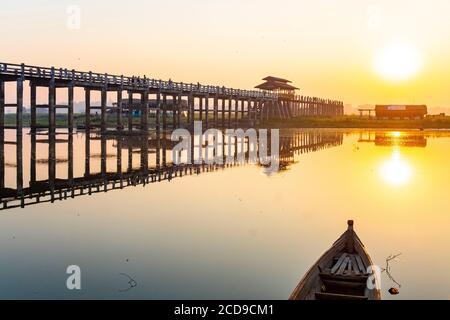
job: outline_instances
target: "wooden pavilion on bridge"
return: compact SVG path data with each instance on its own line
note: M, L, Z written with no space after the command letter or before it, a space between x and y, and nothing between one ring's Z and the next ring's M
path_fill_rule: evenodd
M265 82L255 87L255 88L260 89L264 91L268 91L277 93L280 97L280 95L293 96L295 95L295 90L299 90L299 88L293 86L288 83L293 83L289 80L288 80L281 78L272 76L268 76L262 79L265 81Z

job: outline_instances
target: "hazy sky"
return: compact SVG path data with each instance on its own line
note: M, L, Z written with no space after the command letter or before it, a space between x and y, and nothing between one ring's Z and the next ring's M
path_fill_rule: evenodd
M231 0L150 1L130 0L126 1L42 0L16 0L2 3L0 12L1 48L0 61L62 67L130 75L145 75L157 78L222 85L239 88L253 88L264 76L274 75L291 79L301 90L301 94L340 99L355 106L367 103L425 103L432 107L450 107L450 20L448 16L450 5L449 0L398 0L394 1L382 0L305 0L301 1ZM399 46L420 61L414 74L399 82L382 76L374 66L375 58L393 46ZM77 5L81 11L79 29L77 25L76 11L71 5Z

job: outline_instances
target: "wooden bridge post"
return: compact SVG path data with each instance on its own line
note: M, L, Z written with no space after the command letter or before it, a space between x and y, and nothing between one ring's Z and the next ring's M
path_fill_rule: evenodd
M303 96L299 96L299 116L303 116Z
M232 97L231 94L228 100L228 128L231 128L231 124L232 110Z
M217 92L214 97L214 108L213 119L214 127L217 128L218 126L218 107L219 101Z
M313 113L314 109L313 100L311 97L308 97L308 116L314 116L314 111Z
M167 94L163 93L162 111L162 132L164 133L167 129Z
M221 101L221 127L224 128L225 128L226 109L226 102L225 98L222 98Z
M127 116L128 124L128 131L131 132L133 131L133 109L134 111L133 104L134 100L133 97L133 93L132 89L127 91L128 95L128 112Z
M320 116L322 115L322 111L321 108L322 104L320 103L322 103L320 98L316 98L316 116Z
M201 96L199 96L199 117L200 121L204 122L203 121L203 97Z
M319 107L318 98L314 98L314 115L317 116L319 115L319 111L318 113Z
M121 86L117 91L117 115L116 119L117 123L117 129L115 129L119 132L122 132L123 128L123 122L122 124L123 114L123 103L122 99L123 87L121 84Z
M235 128L238 124L239 118L239 98L236 97L234 101L235 105L234 103L234 113L235 117L234 121L235 120L234 126Z
M296 96L294 96L291 101L291 115L292 117L296 117L297 111L297 103Z
M149 91L147 90L143 90L145 91L141 92L141 131L144 131L147 135L148 131L148 117L149 97Z
M307 98L305 95L303 98L303 116L308 116L308 103Z
M265 120L266 106L266 101L262 99L261 98L258 102L258 120L262 120L261 121Z
M89 88L85 88L85 125L86 135L90 130L90 90Z
M189 109L188 114L189 118L188 120L190 129L193 130L194 126L194 122L195 104L195 99L192 92L189 94L188 105L189 105L188 108Z
M167 144L166 133L164 130L162 133L162 166L165 167L167 166L167 160L166 162L167 154Z
M101 90L101 112L100 116L101 120L101 132L104 133L106 132L106 114L107 94L107 89L106 80L105 78L105 82Z
M172 115L172 125L173 129L176 129L177 127L177 114L179 106L178 105L178 97L177 95L173 95L172 100L173 98Z
M49 106L49 134L55 135L56 121L56 107L55 109L56 101L56 95L55 76L55 72L53 67L52 66L51 73L51 77L48 90L49 90L49 96L48 100Z
M30 132L32 133L36 132L36 91L37 89L35 84L34 83L30 83L30 127Z
M264 120L264 115L265 109L264 104L265 106L264 100L260 99L258 99L257 106L257 120L261 120L260 121Z
M156 94L156 107L155 124L155 128L157 133L161 132L160 131L160 118L161 114L160 109L161 111L161 94L159 89Z
M69 84L68 89L68 129L69 135L70 137L73 133L74 127L74 85L73 81Z
M306 96L305 99L305 104L304 102L305 108L305 116L309 116L311 115L310 111L311 113L310 104L309 97Z
M205 99L205 126L207 130L209 127L209 94L206 94Z
M183 105L182 94L181 92L179 93L178 93L177 114L177 126L175 127L179 128L181 127L181 123L182 119L181 117Z

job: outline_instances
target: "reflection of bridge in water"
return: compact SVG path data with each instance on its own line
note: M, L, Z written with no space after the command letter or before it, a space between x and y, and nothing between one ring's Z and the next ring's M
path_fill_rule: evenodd
M208 164L204 161L199 164L186 164L174 165L172 159L172 149L175 144L169 136L152 134L137 136L118 135L74 134L49 135L37 132L31 133L13 145L2 144L1 148L6 151L0 154L0 194L1 210L66 199L134 186L163 181L170 181L174 178L214 171L219 169L241 164L237 159L237 153L244 152L244 163L249 163L249 138L234 144L233 163L215 164ZM285 169L294 162L295 155L317 151L342 144L343 133L328 131L298 131L281 134L279 160L280 170ZM225 150L225 143L219 143L220 156L227 157L229 152ZM14 148L16 152L10 152L9 147ZM44 173L47 177L37 179ZM201 147L202 154L207 147ZM6 179L6 175L15 178Z

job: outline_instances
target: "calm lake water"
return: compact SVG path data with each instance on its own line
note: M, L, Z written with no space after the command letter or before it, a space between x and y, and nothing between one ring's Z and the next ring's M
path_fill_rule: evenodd
M35 157L31 135L23 135L22 168L16 165L16 146L5 145L5 164L3 198L5 208L0 211L0 298L35 298L190 299L287 299L305 272L345 230L347 219L355 219L355 229L375 263L383 267L388 255L402 253L397 262L391 262L392 274L401 285L399 296L390 296L386 291L394 285L383 273L382 280L383 299L450 299L450 203L448 199L450 179L450 132L417 132L322 130L290 130L282 132L282 170L268 175L265 167L252 164L241 165L185 175L168 179L163 173L161 181L144 185L131 176L136 185L102 193L104 185L96 183L91 192L61 200L37 203L36 197L20 199L14 194L18 181L26 191L32 181L46 181L53 173L49 168L49 144L44 141L35 145ZM73 136L73 164L68 164L68 144L63 136L56 144L53 183L62 185L72 174L78 184L88 186L97 172L114 172L117 168L117 149L122 157L121 166L124 173L142 169L142 150L137 141L90 139L89 173L86 174L86 136L80 133ZM79 265L82 273L82 290L66 290L66 268L70 265ZM150 149L144 162L150 169L159 157ZM131 276L138 285L128 290L129 279L121 272ZM15 140L15 132L8 132L5 140ZM49 183L33 183L44 190ZM23 171L21 181L17 179L17 171ZM36 158L35 174L32 163L31 158Z

